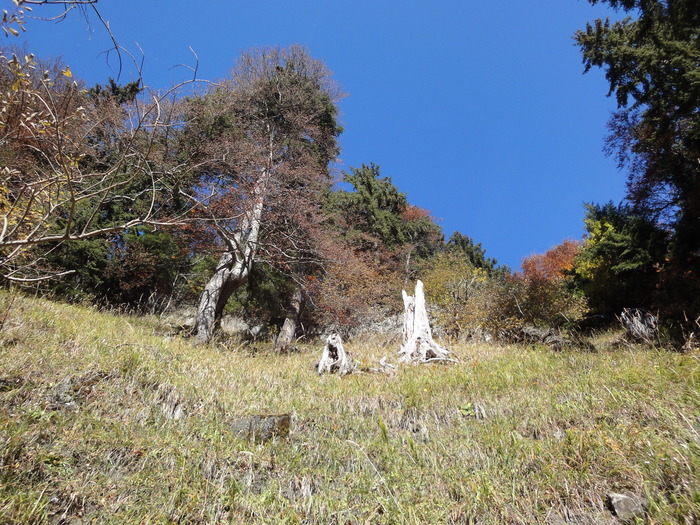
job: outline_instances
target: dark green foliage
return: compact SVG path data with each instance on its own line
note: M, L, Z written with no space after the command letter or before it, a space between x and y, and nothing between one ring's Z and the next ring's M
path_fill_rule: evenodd
M667 265L660 296L666 291L662 312L681 311L694 319L700 312L697 307L691 307L692 298L700 295L700 282L697 276L700 271L700 3L696 0L606 0L607 4L637 17L615 22L597 20L575 35L581 49L586 71L594 67L604 68L610 86L609 95L615 95L619 109L611 120L607 148L610 153L616 152L620 165L629 168L629 198L637 212L671 228L670 260ZM594 5L599 0L589 0Z
M483 269L490 273L495 269L497 263L496 259L486 257L486 251L479 242L475 244L473 239L455 230L445 245L445 250L449 252L458 254L465 257L467 261L472 267Z
M134 102L139 93L143 90L140 80L121 85L117 83L114 79L110 77L106 85L97 84L88 90L87 95L95 101L102 99L110 98L114 100L117 104L121 105Z
M246 283L233 293L227 304L225 312L238 316L251 323L268 325L281 323L286 315L292 295L296 287L295 283L282 273L275 270L272 266L265 264L255 264Z
M697 108L699 91L698 78L698 58L700 51L697 40L700 23L700 5L693 0L660 1L656 0L632 0L620 2L613 0L607 0L612 7L637 14L637 19L628 18L612 23L608 20L597 19L584 30L577 32L576 39L582 50L586 72L595 66L605 68L610 87L609 95L615 94L619 107L639 107L646 106L650 113L660 117L664 114L670 119ZM592 5L600 2L591 0Z
M359 168L353 168L344 174L344 181L352 185L354 191L341 190L329 192L324 200L324 206L328 219L328 226L358 254L363 253L384 269L380 273L385 276L388 268L405 278L412 280L424 270L429 259L441 250L444 240L442 230L428 211L408 203L406 195L400 192L389 177L381 177L379 165L363 165Z
M107 271L109 289L105 291L103 299L106 303L128 306L135 309L144 308L151 308L158 303L162 303L178 292L178 288L185 281L178 278L189 269L194 259L170 232L146 227L132 228L113 241Z
M372 164L368 166L364 164L359 168L351 168L350 172L344 173L343 180L353 186L354 192L340 191L335 197L339 206L352 222L353 228L376 236L385 245L390 248L403 244L407 241L407 236L404 230L401 214L406 209L407 203L406 196L398 191L397 187L393 185L390 177L380 177L380 166Z
M63 298L72 302L92 301L104 293L109 250L109 242L104 237L59 244L46 255L46 261L54 271L71 271L75 272L59 279L47 281L44 286L52 292Z
M658 272L663 265L667 247L667 234L651 220L636 213L630 205L608 203L604 205L590 204L586 205L587 212L584 220L587 232L587 238L576 259L575 271L576 283L587 296L592 314L610 317L626 307L639 308L651 308L653 304L653 295L658 283Z
M408 242L415 254L416 258L424 260L434 256L442 248L444 241L444 235L441 228L427 210L409 205L403 214L403 229Z
M182 244L182 240L165 230L154 230L149 227L137 227L129 230L119 235L62 243L53 248L46 256L46 261L53 271L74 271L60 279L44 282L45 289L70 301L88 301L105 306L125 307L131 310L153 310L162 306L172 297L180 298L192 292L186 287L186 275L196 260Z
M426 258L436 253L442 245L443 237L441 229L426 210L409 204L406 197L392 182L391 177L381 177L379 165L372 164L368 165L363 164L360 168L353 168L344 174L343 180L353 186L354 192L342 190L328 193L325 202L326 211L330 214L340 215L345 225L343 235L361 249L370 249L375 250L380 247L390 251L396 251L404 248L419 258ZM337 217L332 222L338 223Z
M60 279L47 281L43 285L44 289L71 301L91 301L100 305L125 307L137 310L152 310L157 302L166 301L182 283L176 278L188 269L192 262L192 255L187 247L188 239L177 235L175 231L157 230L151 227L134 227L128 230L107 233L83 240L57 243L49 246L38 246L34 248L38 257L46 263L48 273L72 272ZM90 200L79 202L71 218L76 228L86 228L88 224L94 229L102 229L123 223L145 214L152 202L149 192L150 181L136 177L123 187L125 195L137 195L137 198L121 198L117 196L99 205L99 213L94 213L98 206ZM66 217L58 213L51 225L51 231L64 232ZM164 201L155 204L164 209L168 204L165 192L161 192Z

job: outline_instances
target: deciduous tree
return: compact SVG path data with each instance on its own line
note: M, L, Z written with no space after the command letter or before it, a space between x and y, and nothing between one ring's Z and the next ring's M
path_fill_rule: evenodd
M515 277L520 281L520 286L516 293L516 299L523 319L528 323L555 327L578 321L588 312L585 298L573 287L573 270L576 256L581 248L580 242L567 240L542 254L534 254L525 258L522 263L522 272Z
M578 286L583 290L588 299L593 314L610 318L614 315L619 315L623 308L650 308L659 280L659 271L663 266L667 251L667 235L652 220L636 213L630 205L610 203L603 205L586 204L587 211L584 221L587 233L580 251L576 254L574 275Z
M244 53L233 70L232 77L219 83L207 93L191 101L188 110L189 124L184 136L188 161L196 166L192 173L194 184L189 196L196 205L199 215L216 233L221 243L222 253L214 273L204 287L198 308L196 340L206 343L212 337L216 323L230 295L246 281L256 258L264 256L270 263L286 268L314 258L313 231L321 205L320 192L330 184L329 163L336 158L338 150L336 139L341 130L336 121L337 111L336 104L341 94L325 64L312 58L300 45L284 49L257 49Z
M33 55L23 56L0 54L0 157L2 161L0 196L0 266L6 279L25 280L43 276L37 265L41 252L31 247L42 246L53 247L58 243L93 238L144 224L156 225L173 222L173 215L165 217L162 202L166 199L167 174L160 170L155 158L160 154L160 139L172 125L168 99L172 92L161 94L149 93L149 99L121 104L112 97L89 97L68 67L43 70ZM129 213L116 215L109 212L116 204L129 202Z

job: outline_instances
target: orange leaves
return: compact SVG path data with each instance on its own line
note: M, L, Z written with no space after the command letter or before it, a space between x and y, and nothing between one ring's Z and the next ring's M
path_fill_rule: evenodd
M582 246L580 241L567 240L542 254L533 254L524 259L522 263L522 274L525 279L550 280L565 277L573 269L575 259Z
M567 240L542 254L537 254L527 257L522 264L522 272L516 276L522 287L520 302L526 321L534 324L543 323L550 326L555 326L564 322L574 321L583 317L587 311L587 302L584 297L573 288L570 275L574 267L576 257L582 247L582 242Z
M308 282L310 290L315 297L314 302L323 312L324 322L347 327L357 326L378 315L392 313L400 309L400 297L395 291L400 288L400 280L398 274L371 253L355 251L347 244L337 242L332 262L327 265L323 278Z
M409 204L407 204L401 214L402 218L405 222L418 221L425 219L433 220L431 214L428 210Z

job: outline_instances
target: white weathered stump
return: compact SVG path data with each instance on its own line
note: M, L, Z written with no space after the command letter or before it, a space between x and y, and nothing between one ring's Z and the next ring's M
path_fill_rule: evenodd
M332 373L337 371L341 375L349 374L354 370L355 366L352 359L343 347L342 339L339 334L331 334L327 339L321 358L317 365L317 369L319 374L326 372Z
M405 308L402 345L399 351L399 360L407 362L428 362L434 360L448 360L449 351L438 344L433 340L427 313L422 281L418 280L416 284L414 296L409 296L404 289L402 292Z

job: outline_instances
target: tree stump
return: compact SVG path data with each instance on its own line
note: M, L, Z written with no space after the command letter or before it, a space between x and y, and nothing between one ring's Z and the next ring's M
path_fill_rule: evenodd
M321 358L317 365L317 369L319 374L326 372L332 373L336 371L341 375L349 374L356 368L350 356L344 349L341 336L337 334L331 334L327 339Z
M290 305L291 310L288 314L280 331L276 339L274 347L274 351L281 353L290 353L298 350L293 344L294 339L304 303L302 290L299 286L292 296Z
M403 299L405 308L402 345L399 351L399 360L406 362L428 362L434 360L448 360L449 351L437 344L433 339L426 308L422 281L417 280L414 296L409 296L406 291L402 290Z

